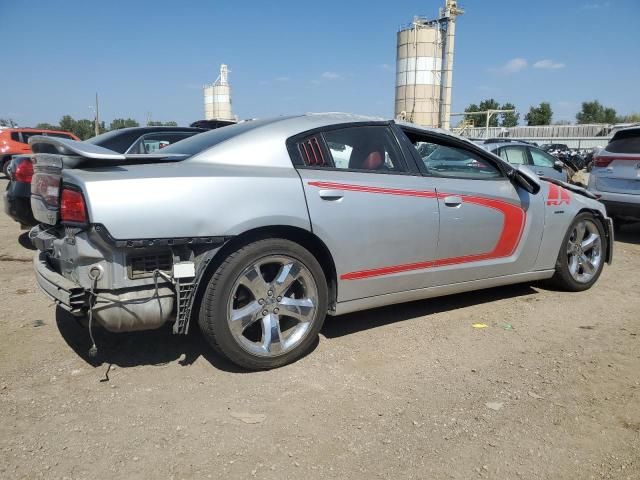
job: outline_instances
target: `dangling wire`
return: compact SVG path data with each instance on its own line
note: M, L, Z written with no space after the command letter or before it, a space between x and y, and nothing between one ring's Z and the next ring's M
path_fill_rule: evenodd
M98 278L94 277L90 288L89 309L89 315L88 326L89 334L92 345L88 353L90 358L96 358L98 351L93 334L92 329L93 313L93 309L96 299L94 292L97 282Z

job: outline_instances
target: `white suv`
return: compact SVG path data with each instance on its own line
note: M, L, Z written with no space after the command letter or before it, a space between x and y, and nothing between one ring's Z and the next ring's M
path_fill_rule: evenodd
M608 215L614 219L614 224L618 227L624 223L632 221L640 221L640 126L635 126L617 131L611 139L606 147L600 151L594 159L588 187L607 208Z

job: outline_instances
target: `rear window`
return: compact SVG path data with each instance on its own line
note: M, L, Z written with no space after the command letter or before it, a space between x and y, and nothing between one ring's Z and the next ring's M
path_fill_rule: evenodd
M606 151L613 153L624 153L635 154L640 153L640 129L633 129L626 131L620 131L614 135L614 136L606 147Z
M43 135L60 138L71 139L75 140L70 134L62 133L58 133L44 132Z
M194 155L236 136L247 132L254 129L273 122L273 120L254 120L223 127L196 135L168 146L162 149L162 153Z

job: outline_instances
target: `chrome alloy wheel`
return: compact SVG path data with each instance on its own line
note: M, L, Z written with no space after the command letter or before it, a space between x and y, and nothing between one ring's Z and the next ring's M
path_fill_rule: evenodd
M602 240L597 226L591 219L583 219L574 226L567 244L567 258L570 275L579 283L587 283L595 276L599 269L602 259Z
M243 271L234 283L228 305L227 319L229 328L234 338L243 349L254 355L270 357L281 355L291 350L301 343L311 328L318 304L318 289L311 273L301 262L291 257L279 255L270 255L260 259Z

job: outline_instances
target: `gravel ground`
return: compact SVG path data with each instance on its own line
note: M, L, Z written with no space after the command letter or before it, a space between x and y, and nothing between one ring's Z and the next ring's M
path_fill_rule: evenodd
M624 229L616 244L615 260L591 291L574 294L556 292L537 285L512 286L389 307L328 319L314 351L300 362L271 372L245 373L212 354L196 332L187 338L173 337L169 329L131 334L97 334L100 356L95 362L88 357L88 332L52 306L35 285L30 262L32 256L16 223L0 214L0 333L0 478L14 478L293 478L370 478L640 479L640 227ZM471 327L477 321L489 326L481 330Z

